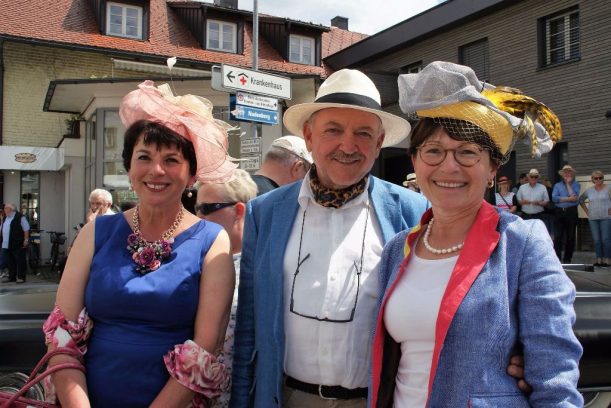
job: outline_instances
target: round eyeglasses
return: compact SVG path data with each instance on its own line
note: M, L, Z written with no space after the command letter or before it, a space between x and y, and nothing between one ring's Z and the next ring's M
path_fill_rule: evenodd
M470 167L475 165L481 160L484 149L477 145L470 143L462 144L454 149L447 149L436 143L427 143L417 148L421 160L425 163L432 166L436 166L440 164L445 160L448 151L451 151L457 163L464 167Z

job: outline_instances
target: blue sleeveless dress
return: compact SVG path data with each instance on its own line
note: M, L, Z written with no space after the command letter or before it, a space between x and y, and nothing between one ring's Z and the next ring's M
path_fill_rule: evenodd
M94 325L85 359L89 397L93 407L148 407L169 379L162 357L176 345L193 338L194 324L199 298L199 290L202 261L222 227L202 220L175 237L170 257L156 270L145 275L138 274L127 247L127 236L133 232L123 214L97 217L95 229L95 249L85 293L85 305Z

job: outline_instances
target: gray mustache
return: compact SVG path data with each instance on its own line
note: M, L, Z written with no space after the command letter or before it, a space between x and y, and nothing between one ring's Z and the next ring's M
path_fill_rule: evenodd
M331 158L335 159L348 160L357 159L357 160L365 158L363 157L365 156L360 153L347 154L340 151L336 151L338 152L334 152L331 156Z

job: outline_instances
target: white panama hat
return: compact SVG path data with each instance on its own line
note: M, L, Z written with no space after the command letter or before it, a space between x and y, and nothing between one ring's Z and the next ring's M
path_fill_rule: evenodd
M382 110L380 95L374 83L364 74L358 70L342 69L332 74L321 84L314 102L298 104L291 107L284 113L283 121L286 128L295 135L303 138L303 124L317 111L328 108L346 108L359 110L375 114L381 119L385 134L385 138L382 147L387 147L397 144L407 137L411 129L409 122L402 118Z

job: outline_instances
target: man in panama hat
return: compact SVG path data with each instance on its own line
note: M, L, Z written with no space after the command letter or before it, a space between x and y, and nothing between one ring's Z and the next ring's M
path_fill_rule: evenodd
M305 406L309 407L326 406L329 398L336 399L334 406L365 406L371 345L370 334L376 306L378 265L384 244L398 232L417 224L427 205L424 196L369 175L381 148L398 143L409 134L410 126L404 119L381 110L379 93L372 81L360 71L344 69L333 74L321 85L314 102L295 105L284 114L284 124L292 134L303 137L315 162L304 180L277 189L248 203L244 232L235 341L231 406L236 407Z
M579 203L580 185L575 179L575 171L572 166L567 164L557 173L562 176L562 180L555 184L552 191L552 200L555 204L554 217L554 247L557 257L565 264L571 264L575 245L576 228L578 221L578 214L577 207Z

